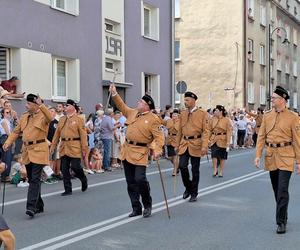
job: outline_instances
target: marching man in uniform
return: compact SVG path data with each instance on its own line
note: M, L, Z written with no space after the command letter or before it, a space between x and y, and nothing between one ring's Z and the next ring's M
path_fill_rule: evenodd
M126 134L126 139L122 147L120 158L123 162L128 193L130 198L133 211L128 217L131 217L137 216L142 214L142 206L140 202L140 195L144 206L143 217L147 217L151 216L152 204L152 199L150 193L150 186L146 176L146 167L148 163L149 147L152 142L154 142L153 156L154 160L158 159L162 152L162 148L164 144L164 134L160 129L161 123L159 118L150 111L155 108L154 102L150 95L145 95L139 100L135 109L130 108L126 105L118 94L115 85L111 83L110 87L110 91L112 95L112 98L119 110L123 113L126 118L126 123L127 127Z
M182 112L179 118L179 129L177 134L176 143L178 151L179 159L179 170L180 168L183 183L186 189L183 195L183 199L187 199L191 195L190 202L194 202L197 200L199 179L200 175L200 158L208 153L208 133L207 129L208 121L208 113L200 108L199 109L196 105L197 96L191 92L186 92L184 95L184 102L187 109ZM192 171L192 179L190 179L189 171L188 167L189 159L191 159Z
M260 159L262 155L263 148L266 146L265 159L265 169L269 171L269 173L273 189L276 203L276 210L277 234L283 234L286 232L287 216L288 212L289 194L288 190L290 177L294 169L295 159L297 166L297 173L300 174L300 124L298 115L285 107L290 94L283 88L278 85L271 97L273 109L269 111L265 112L259 132L256 150L256 154L255 163L256 167L260 167Z
M22 132L23 147L22 145L22 156L23 164L25 164L29 183L26 208L26 214L33 218L36 213L40 213L44 212L44 204L41 195L41 181L40 181L43 168L45 165L49 165L49 150L47 140L46 140L48 132L49 124L52 120L52 116L49 110L42 102L41 98L33 94L28 94L26 107L28 111L21 116L19 124L9 136L3 146L3 150L7 150Z
M61 166L62 170L64 187L65 191L60 195L65 196L72 194L72 185L71 181L70 168L74 171L76 177L79 178L82 184L82 192L86 191L88 186L87 179L83 171L81 164L81 159L82 155L85 156L88 151L87 136L84 120L77 114L78 110L77 104L72 100L68 99L66 103L65 111L66 115L61 118L60 119L52 141L50 152L53 152L57 145L61 138L61 141L59 149L59 154L61 158Z

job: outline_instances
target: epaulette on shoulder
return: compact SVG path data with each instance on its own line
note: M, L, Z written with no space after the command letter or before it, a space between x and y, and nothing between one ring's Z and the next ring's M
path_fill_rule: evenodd
M295 112L291 110L288 110L290 113L296 116L297 116L299 115Z

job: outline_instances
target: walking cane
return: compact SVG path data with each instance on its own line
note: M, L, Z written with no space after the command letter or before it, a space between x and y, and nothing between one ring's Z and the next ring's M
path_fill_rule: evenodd
M169 210L168 203L165 191L165 189L164 185L161 171L160 167L159 160L156 160L158 169L159 170L160 178L162 186L164 198L167 212L168 217L170 220L170 214Z
M4 208L5 196L6 186L6 182L5 180L3 186L3 190L2 205L2 216L4 213Z
M111 96L111 92L109 90L109 94L106 105L105 106L105 111L107 111ZM114 72L112 83L114 84L115 82L116 76L118 73L119 75L118 70L117 68Z

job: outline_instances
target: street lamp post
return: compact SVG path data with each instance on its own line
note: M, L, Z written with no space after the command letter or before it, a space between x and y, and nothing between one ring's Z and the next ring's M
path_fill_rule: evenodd
M271 108L271 53L272 39L272 35L273 35L275 31L279 30L283 30L285 34L285 38L282 43L289 43L287 36L287 32L285 28L283 27L278 27L274 28L271 32L271 26L269 23L269 51L268 55L269 55L268 61L269 65L268 70L269 68L268 81L268 108Z

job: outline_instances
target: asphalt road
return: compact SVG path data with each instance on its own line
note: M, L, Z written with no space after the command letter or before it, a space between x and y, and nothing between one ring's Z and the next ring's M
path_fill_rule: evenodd
M73 195L65 197L59 195L63 191L62 182L51 185L42 184L42 189L45 205L45 212L36 216L31 220L25 213L25 205L27 188L17 188L9 185L6 190L6 202L4 212L4 216L16 237L18 249L144 249L178 250L183 249L273 249L300 249L300 215L299 211L300 203L300 176L292 175L290 189L289 221L286 235L277 235L275 221L275 204L268 173L257 169L253 166L254 150L231 151L225 166L224 178L213 178L211 163L204 158L201 163L199 192L198 201L194 204L182 199L183 188L180 176L176 177L176 184L172 175L171 164L166 160L161 160L162 167L171 216L170 221L166 213L159 176L155 163L147 169L153 201L153 215L149 218L136 217L128 218L131 208L123 172L122 170L92 176L88 175L89 183L89 188L84 194L80 190L80 184L79 180L73 180Z

